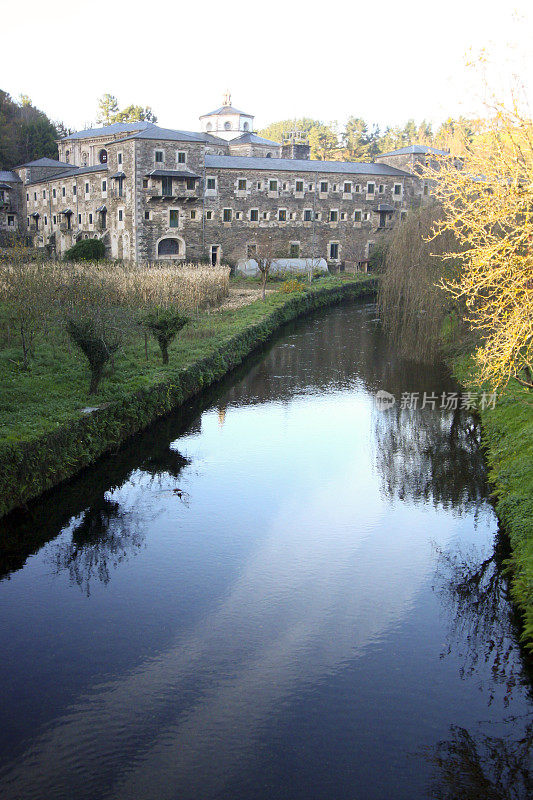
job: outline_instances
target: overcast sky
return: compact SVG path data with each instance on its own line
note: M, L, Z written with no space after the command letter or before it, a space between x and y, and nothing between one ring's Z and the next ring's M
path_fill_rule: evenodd
M77 130L96 120L97 98L107 91L117 96L121 106L133 103L152 106L162 126L198 130L198 116L221 105L224 89L231 89L234 106L255 115L256 130L278 119L306 116L342 123L351 113L384 126L402 124L410 117L438 122L449 116L479 112L480 85L465 65L465 54L487 48L494 62L491 73L497 80L515 69L526 86L531 87L533 26L532 2L517 0L509 7L478 0L452 0L438 5L417 0L369 2L296 2L273 0L266 2L203 2L95 0L67 5L51 5L40 0L27 0L23 3L2 4L2 71L0 87L17 99L22 92L51 117ZM506 62L512 45L511 66Z

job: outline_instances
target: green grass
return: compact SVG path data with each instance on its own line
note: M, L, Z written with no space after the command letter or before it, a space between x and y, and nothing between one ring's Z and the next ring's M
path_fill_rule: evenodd
M514 380L499 395L494 409L489 407L481 411L482 441L489 469L489 477L494 495L496 512L510 539L512 556L509 560L511 595L521 615L523 623L522 641L529 652L533 653L533 392L521 386ZM456 376L463 384L471 384L472 366L471 356L465 354L453 359L453 369Z
M163 366L158 344L150 338L148 344L148 361L145 357L143 335L132 335L115 359L115 369L103 379L97 395L88 397L89 371L85 357L72 345L69 352L65 338L57 335L38 341L30 371L21 368L21 349L15 345L0 352L0 516L90 464L99 456L221 377L238 364L284 322L315 308L376 290L372 277L357 276L349 279L333 277L317 280L306 291L293 294L271 293L266 299L235 310L203 312L182 331L169 349L169 365ZM98 412L87 415L81 410L88 405L102 407Z
M511 568L511 594L522 614L524 624L523 641L528 650L533 653L533 393L515 383L500 396L494 410L488 408L482 412L483 439L489 466L489 477L494 489L496 500L496 510L508 533L512 547Z

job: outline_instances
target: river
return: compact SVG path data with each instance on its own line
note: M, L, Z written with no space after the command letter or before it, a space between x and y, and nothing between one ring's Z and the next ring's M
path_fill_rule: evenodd
M166 418L91 469L4 522L0 555L0 685L0 796L5 800L179 800L425 800L429 798L525 798L531 789L533 694L502 567L509 550L490 503L477 420L464 410L441 410L440 397L458 390L443 365L405 361L383 335L374 305L360 303L336 307L292 324L221 385L182 412ZM384 389L396 397L394 407L381 410L374 395ZM417 408L401 408L401 393L419 393ZM421 410L423 392L439 399Z

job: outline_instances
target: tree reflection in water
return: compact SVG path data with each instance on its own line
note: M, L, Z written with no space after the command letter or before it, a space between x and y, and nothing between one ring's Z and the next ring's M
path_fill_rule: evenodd
M473 549L467 553L456 550L437 550L438 555L434 586L449 617L447 646L441 657L453 654L462 660L461 677L469 677L490 672L488 703L493 703L495 686L501 685L504 690L503 703L507 708L515 692L518 703L525 690L531 692L526 655L517 657L516 642L518 637L517 624L508 595L508 583L504 565L510 554L508 538L500 531L496 534L493 552L483 554ZM474 734L459 726L451 726L449 739L438 743L427 755L437 770L429 796L435 800L527 800L533 793L533 720L529 715L521 718L513 717L503 720L510 731L504 736L490 736L485 733ZM484 670L479 669L481 662L486 666Z
M480 423L469 414L460 410L453 412L427 409L414 411L396 409L375 412L375 422L376 464L382 480L382 489L387 496L394 499L428 502L463 514L477 508L488 495L485 466L480 446Z
M67 569L72 580L90 597L90 581L96 579L107 585L110 579L110 571L141 547L144 541L144 534L135 524L134 516L121 508L120 504L104 496L100 501L85 511L72 531L71 540L58 542L49 557L56 573Z
M496 537L493 552L484 556L474 549L467 553L459 551L437 551L438 555L434 586L448 614L449 626L447 646L441 657L454 653L460 654L463 660L460 676L469 677L475 674L481 661L490 667L491 686L501 685L505 687L504 704L508 705L513 691L518 685L527 682L527 668L516 656L516 621L509 601L507 579L504 568L504 561L509 555L508 539L500 531ZM489 696L489 706L493 699L492 690Z
M97 580L105 584L109 582L112 570L140 550L145 540L144 530L147 518L147 508L138 513L133 509L126 509L107 492L94 500L91 506L85 509L73 524L70 540L66 541L61 537L54 545L48 558L56 574L67 569L72 582L77 584L89 597L91 581ZM147 488L155 482L161 486L166 484L169 478L177 479L189 461L178 452L167 446L154 451L140 464L139 470L134 471L138 477L148 478ZM167 491L176 495L180 501L186 502L187 494L176 487ZM121 483L136 483L132 472Z
M480 735L476 737L462 727L452 725L450 739L439 742L433 751L428 751L427 756L435 768L435 777L428 792L431 800L527 800L531 798L533 789L532 769L533 721L527 721L524 729L521 720L512 718L506 721L508 725L521 728L521 732L507 737Z

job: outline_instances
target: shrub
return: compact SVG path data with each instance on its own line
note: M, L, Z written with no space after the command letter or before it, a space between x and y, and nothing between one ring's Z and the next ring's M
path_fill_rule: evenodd
M299 280L295 278L291 278L284 281L280 287L280 291L288 294L289 293L305 291L306 287L304 283Z
M99 325L93 320L76 321L69 318L66 323L66 329L69 336L85 355L89 363L91 375L89 394L95 394L106 364L119 348L121 343L121 337L114 332L107 334L105 328Z
M162 356L162 360L164 364L168 364L169 359L168 352L168 346L178 333L188 322L189 318L179 313L173 308L160 307L144 314L142 318L143 324L147 328L157 341L160 347Z
M105 257L105 247L103 241L96 239L83 239L71 247L65 254L65 260L72 261L96 261Z

